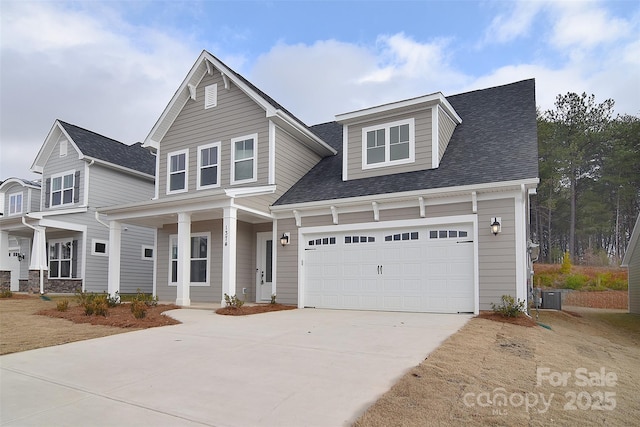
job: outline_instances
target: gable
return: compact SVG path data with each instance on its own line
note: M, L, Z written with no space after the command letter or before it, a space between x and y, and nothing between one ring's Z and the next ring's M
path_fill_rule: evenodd
M217 74L223 85L216 87L219 93L223 88L228 89L230 85L234 85L262 109L264 116L280 126L289 132L293 133L300 142L308 146L322 156L335 154L334 150L309 130L307 126L279 104L254 86L246 79L228 67L217 58L206 51L203 51L176 92L145 140L143 146L155 150L160 149L160 142L165 136L182 110L190 100L195 101L199 96L197 90L205 76L213 76Z

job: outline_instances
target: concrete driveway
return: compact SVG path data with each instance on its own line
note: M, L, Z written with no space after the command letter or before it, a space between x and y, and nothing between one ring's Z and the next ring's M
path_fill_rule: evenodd
M418 364L444 340L463 326L471 316L460 315L320 310L304 309L240 317L219 316L208 310L177 310L169 313L184 324L123 334L9 355L0 356L0 425L5 426L78 426L82 425L101 426L337 426L350 424L410 368Z

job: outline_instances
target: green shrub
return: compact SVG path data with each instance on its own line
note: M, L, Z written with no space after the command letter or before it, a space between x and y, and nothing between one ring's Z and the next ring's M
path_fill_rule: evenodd
M536 287L549 288L554 287L554 282L555 282L554 278L555 274L545 273L539 273L534 275L534 282Z
M272 294L271 297L270 305L271 304L276 304L276 294Z
M244 305L244 301L238 298L236 294L230 297L229 295L225 293L224 296L225 303L227 307L236 308L240 308Z
M137 289L137 291L136 295L130 298L131 303L132 302L140 302L144 303L147 307L157 306L158 302L158 298L150 294L146 294L144 293L139 289Z
M105 316L108 314L109 302L109 298L108 294L104 293L100 294L77 291L76 296L77 300L80 306L84 308L85 315L100 315Z
M65 299L64 299L57 302L56 307L57 311L64 312L65 312L68 310L69 306L69 300Z
M0 298L10 298L14 295L13 294L10 290L11 289L4 289L0 290Z
M562 267L561 265L560 272L563 274L569 274L571 271L572 266L571 261L570 255L568 251L566 251L563 256Z
M584 275L578 274L574 274L576 275L571 275L567 276L565 281L564 288L576 290L580 289L586 285L588 281L588 277Z
M492 308L494 312L500 314L504 317L516 317L520 316L523 312L525 307L525 301L521 300L516 301L511 295L503 295L501 298L501 303L498 305L491 303Z
M131 311L136 319L141 319L145 317L148 306L145 302L146 301L138 300L133 300L131 303Z

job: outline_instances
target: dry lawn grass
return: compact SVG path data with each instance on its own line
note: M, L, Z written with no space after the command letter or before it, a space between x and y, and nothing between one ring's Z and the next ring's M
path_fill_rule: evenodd
M356 426L499 425L519 426L568 425L636 425L640 419L640 317L624 313L571 307L577 315L545 311L540 314L540 321L553 329L526 327L475 317L427 358L423 363L411 370L357 420ZM576 370L582 368L594 372L616 373L616 385L602 386L577 385ZM569 373L566 386L552 386L546 378L538 385L538 368L548 370L549 374ZM501 392L509 399L503 407L493 398ZM549 404L545 407L542 398Z
M135 319L131 313L128 304L109 309L108 317L98 316L86 316L83 311L75 302L71 302L68 312L58 312L55 304L63 298L56 297L49 301L43 300L37 296L14 294L12 298L0 298L0 355L106 336L151 327L179 323L174 319L161 315L162 311L178 308L177 306L161 306L150 308L145 319Z

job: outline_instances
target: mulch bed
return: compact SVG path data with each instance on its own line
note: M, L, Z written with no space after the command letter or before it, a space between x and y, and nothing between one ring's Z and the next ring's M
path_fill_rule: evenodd
M144 318L140 319L136 319L131 311L130 304L125 303L109 309L106 316L96 315L85 315L83 307L79 306L70 307L67 311L63 312L59 311L55 308L51 309L41 310L35 314L56 318L61 318L69 320L75 323L87 323L95 325L101 325L118 327L123 328L137 328L144 329L154 327L179 324L182 323L161 313L169 310L180 309L181 307L171 304L165 304L149 307Z
M275 303L277 304L262 304L251 306L243 306L239 308L227 307L220 308L216 310L216 313L222 315L240 316L270 312L296 309L296 306L286 305Z
M537 322L533 319L525 315L521 315L517 317L506 317L501 315L501 314L490 311L480 311L479 315L476 317L485 319L504 323L508 323L521 326L530 327L538 326Z

